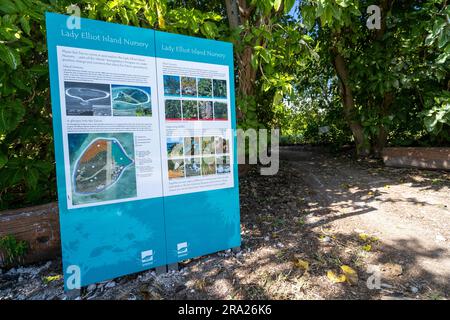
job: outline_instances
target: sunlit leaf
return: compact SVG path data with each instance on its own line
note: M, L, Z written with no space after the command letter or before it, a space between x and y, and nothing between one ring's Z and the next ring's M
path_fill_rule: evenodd
M338 275L334 272L334 271L331 270L327 271L327 276L330 281L334 283L342 283L346 281L346 276L344 274Z
M345 276L345 280L350 284L352 285L356 285L358 282L358 275L356 271L350 267L346 265L342 265L341 268Z

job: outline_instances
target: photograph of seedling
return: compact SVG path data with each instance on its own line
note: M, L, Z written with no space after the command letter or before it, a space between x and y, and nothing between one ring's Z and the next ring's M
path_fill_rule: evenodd
M207 97L212 97L212 79L208 79L200 78L196 81L198 81L198 96L200 97L204 97L209 98Z
M166 120L181 120L182 118L182 114L181 101L179 100L165 100L165 116Z
M228 112L227 103L221 102L215 102L214 105L214 119L217 120L227 120L228 118Z
M201 162L200 164L201 159L199 158L186 158L185 161L185 169L186 177L199 176L201 175Z
M202 140L202 154L205 155L210 155L214 154L214 137L203 137Z
M199 101L199 119L202 120L213 120L213 105L211 101Z
M184 140L185 155L189 156L193 156L200 155L200 138L198 137L185 137Z
M196 97L197 95L196 78L192 77L182 77L181 80L182 96L187 96Z
M205 157L203 158L202 159L202 166L201 164L202 175L209 175L216 174L216 166L215 157Z
M198 110L197 101L195 100L183 100L182 103L183 115L183 119L186 120L198 120Z
M178 159L176 160L168 160L168 173L169 179L182 178L184 178L184 170L185 172L184 164L184 160L182 159Z
M220 80L214 79L213 82L213 89L214 97L217 98L226 98L227 96L227 84L226 80Z
M169 75L165 75L163 76L164 88L164 95L169 96L179 96L180 94L180 77L178 76Z

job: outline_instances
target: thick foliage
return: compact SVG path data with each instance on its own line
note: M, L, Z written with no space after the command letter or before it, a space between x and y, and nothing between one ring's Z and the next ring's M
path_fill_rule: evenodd
M65 13L70 1L22 0L1 0L0 5L0 178L0 209L18 207L51 201L56 198L56 187L54 163L52 125L45 32L44 11ZM197 9L169 6L162 0L145 1L141 0L89 1L77 1L81 9L82 16L107 21L137 26L160 29L173 32L210 38L218 38L224 28L221 16L213 12L203 12Z
M344 116L348 123L357 124L363 131L365 148L371 148L373 144L388 142L392 144L408 145L413 144L440 145L449 144L450 121L449 114L449 73L450 39L449 7L440 1L405 1L401 2L385 0L310 0L301 2L300 11L301 22L317 43L322 64L319 68L322 72L326 66L334 66L336 74L346 87L340 93L345 112L335 119L339 123ZM369 16L366 12L367 7L374 4L382 7L382 21L380 30L369 30L366 26L366 21ZM302 85L297 91L311 90L310 84ZM336 66L337 57L342 58L340 68ZM342 67L346 68L348 79L342 79L346 74L342 71ZM351 96L347 95L351 89Z

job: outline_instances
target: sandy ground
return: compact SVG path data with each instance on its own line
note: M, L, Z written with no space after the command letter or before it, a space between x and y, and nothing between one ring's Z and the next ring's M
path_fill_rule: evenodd
M386 168L377 162L355 161L348 154L332 155L312 147L283 147L281 151L280 171L275 176L261 176L257 167L240 180L242 233L242 246L239 252L226 251L182 262L178 271L157 275L152 271L132 275L83 288L80 299L448 299L450 286L450 196L450 174L445 172ZM0 275L0 299L68 299L62 288L60 260L39 265L2 271ZM342 266L349 266L353 272L344 277Z

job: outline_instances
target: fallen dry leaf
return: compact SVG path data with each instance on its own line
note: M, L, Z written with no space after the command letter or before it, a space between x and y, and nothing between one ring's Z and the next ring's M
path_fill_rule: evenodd
M45 283L50 283L50 282L59 280L63 277L60 275L56 275L54 276L48 276L43 279Z
M363 241L368 241L366 240L370 237L368 235L364 233L360 233L359 236L359 238Z
M387 263L383 265L382 264L381 270L383 274L384 275L388 277L391 276L399 276L403 273L403 269L401 265L393 263Z
M334 283L341 283L346 281L346 276L344 274L338 275L334 272L332 270L328 270L327 272L327 276L330 281Z
M296 259L294 262L294 266L300 269L302 269L306 272L309 271L309 262L301 259Z
M352 285L356 285L358 282L358 275L356 271L350 267L346 265L342 265L341 268L345 276L347 282Z

